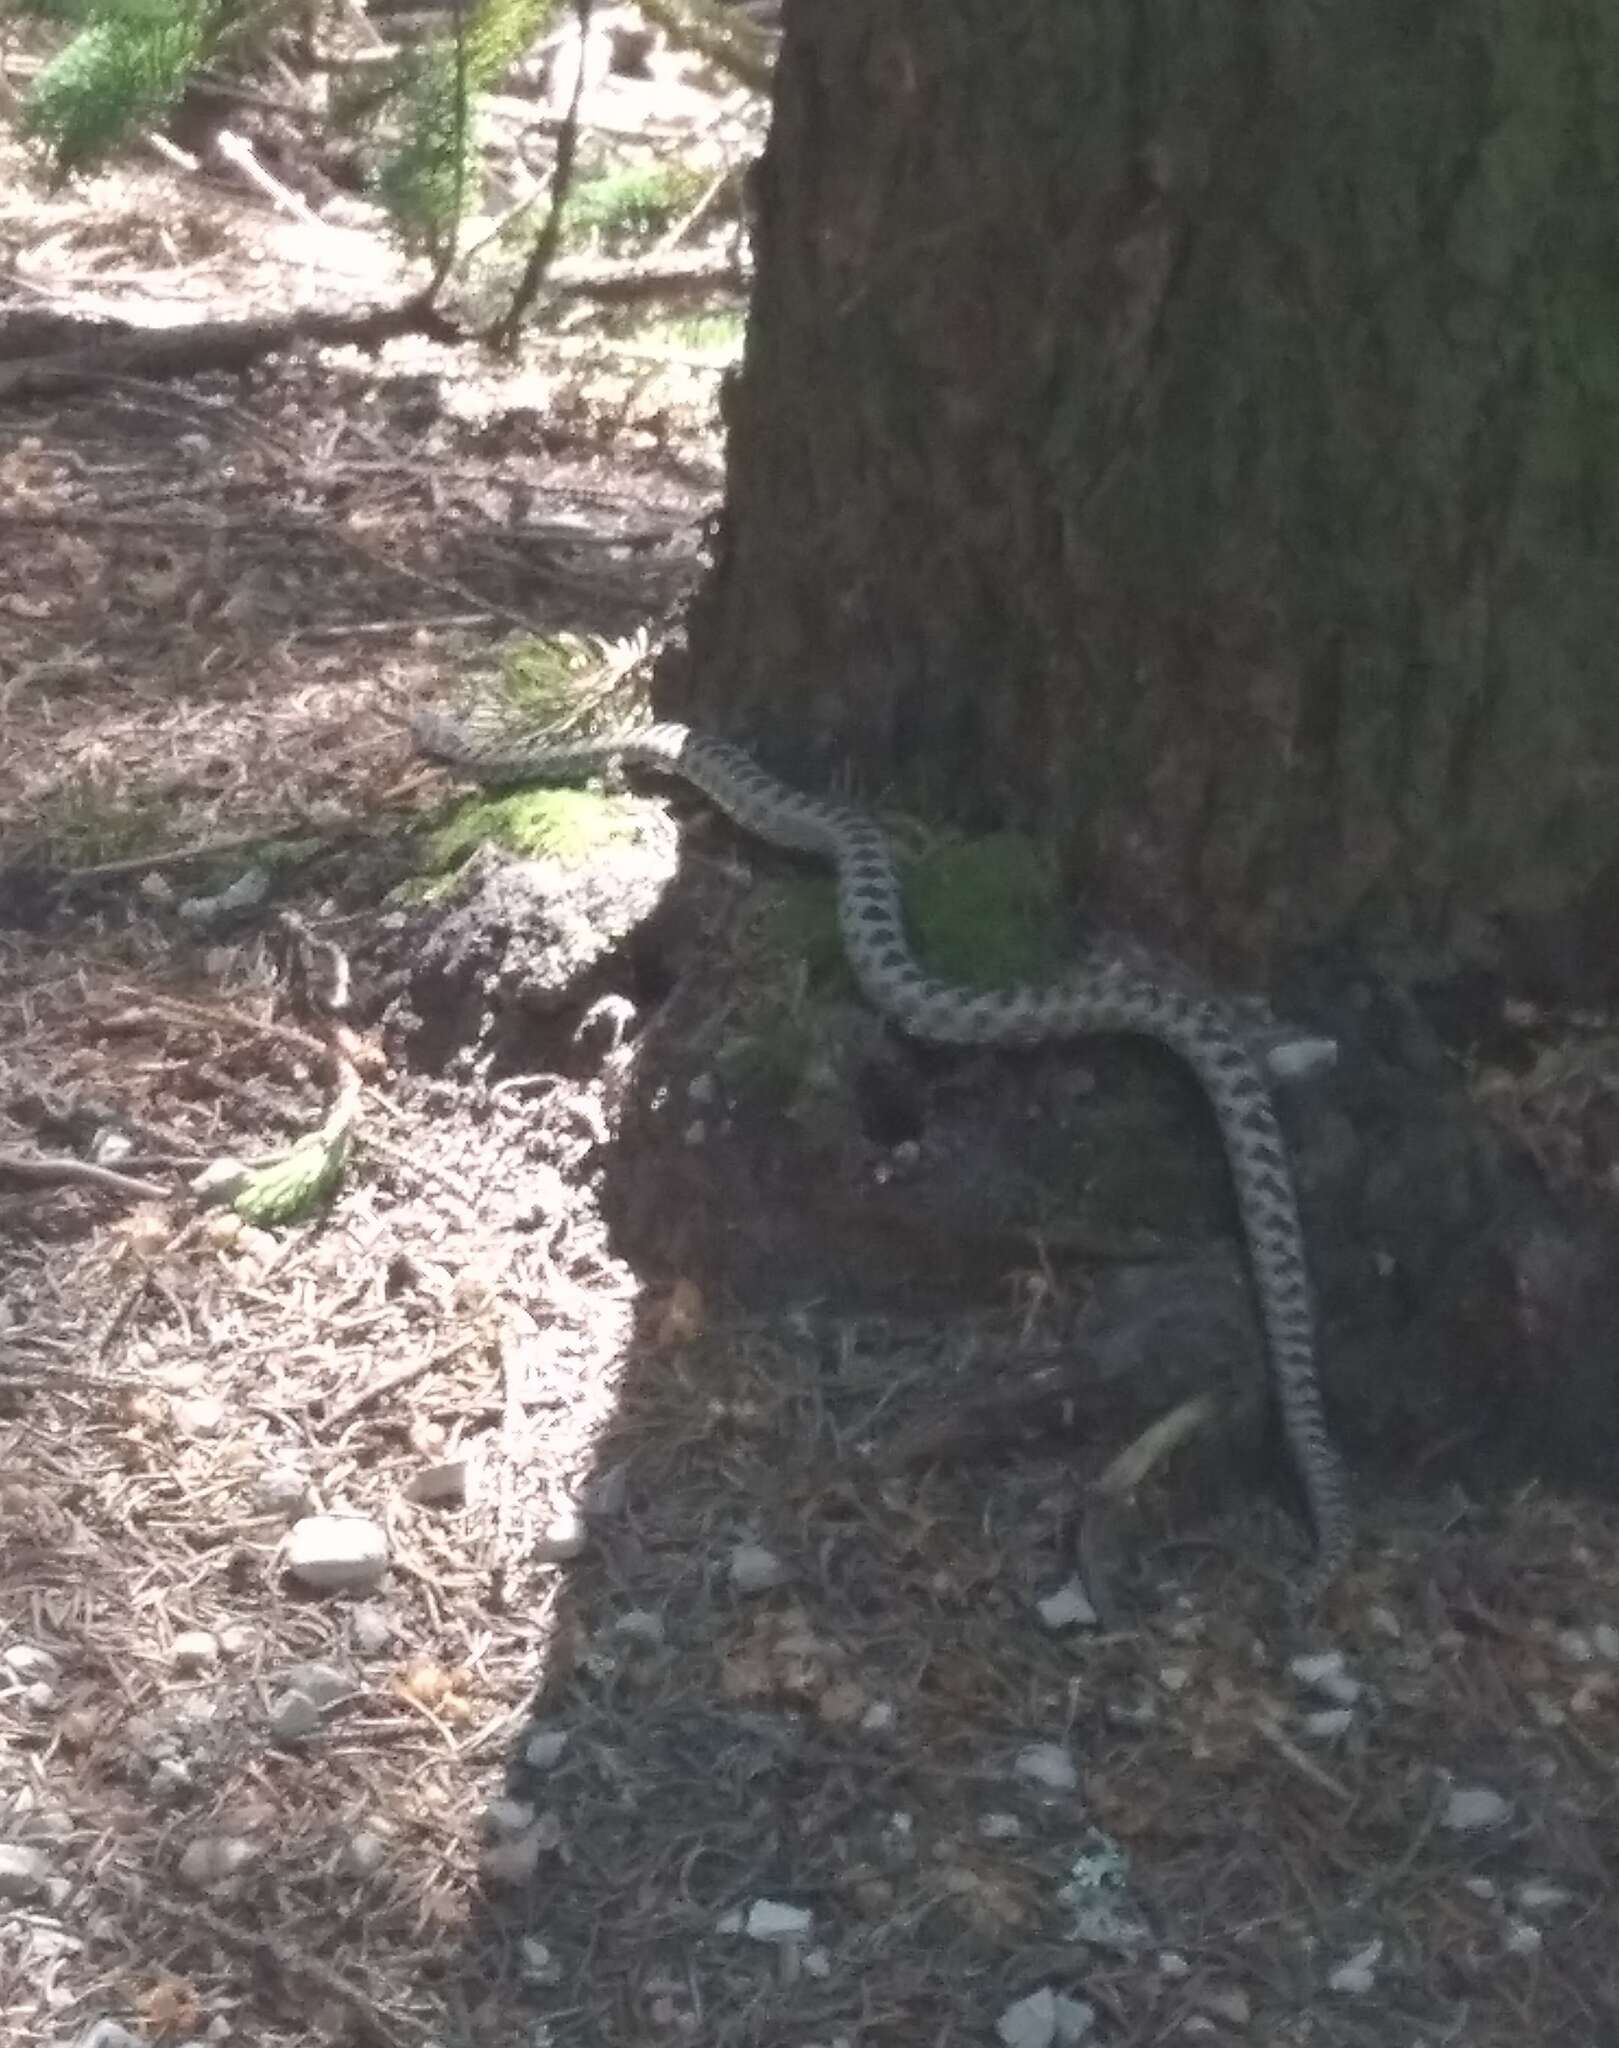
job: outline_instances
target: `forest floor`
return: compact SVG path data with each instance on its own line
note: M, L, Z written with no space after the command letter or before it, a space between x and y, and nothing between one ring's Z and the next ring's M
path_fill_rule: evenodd
M757 905L782 866L705 822L677 861L663 805L645 804L630 863L680 904L650 963L633 937L602 946L580 995L525 1023L522 1060L479 1062L481 1018L421 1016L421 910L394 893L453 799L409 747L404 714L492 673L513 642L624 642L692 589L724 476L716 397L735 322L713 306L655 333L604 322L504 369L421 342L280 361L241 376L114 384L0 411L0 2039L59 2043L780 2044L809 2048L1205 2040L1377 2048L1619 2042L1619 1527L1614 1512L1534 1488L1488 1502L1424 1485L1421 1464L1362 1483L1363 1544L1302 1653L1278 1622L1277 1588L1305 1553L1272 1483L1188 1508L1171 1471L1148 1486L1104 1620L1075 1572L1074 1522L1125 1429L1078 1444L1045 1415L998 1433L992 1387L1040 1388L1062 1360L1084 1262L934 1250L939 1287L884 1306L828 1291L791 1173L733 1175L728 1155L778 1156L792 1129L731 1099L711 1023L744 1007ZM308 258L260 212L159 169L42 193L7 161L5 225L112 306L172 284L213 316L304 291ZM352 1160L318 1222L266 1230L192 1199L193 1172L312 1129L330 1100L323 1041L291 999L266 910L209 910L252 867L354 962L367 1087ZM292 1530L327 1514L380 1539L342 1589L298 1582ZM991 1062L970 1084L1026 1128L1045 1081ZM869 1140L847 1185L892 1191L906 1143ZM125 1177L21 1180L18 1159Z

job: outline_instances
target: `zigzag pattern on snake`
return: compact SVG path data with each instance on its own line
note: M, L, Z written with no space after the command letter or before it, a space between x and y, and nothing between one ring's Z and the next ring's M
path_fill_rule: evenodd
M900 880L886 837L874 822L841 806L804 795L775 780L737 748L668 722L604 738L484 737L473 725L425 711L412 722L420 750L477 781L496 785L576 778L615 764L663 771L691 784L746 831L775 846L816 856L835 869L840 930L851 968L872 1006L917 1040L943 1045L1018 1046L1098 1034L1127 1034L1154 1041L1180 1057L1198 1078L1216 1114L1236 1194L1263 1324L1274 1395L1312 1523L1317 1554L1302 1595L1310 1605L1345 1562L1353 1534L1344 1476L1327 1427L1315 1365L1314 1319L1297 1196L1286 1150L1263 1071L1218 1002L1173 991L1112 964L1081 970L1052 984L981 991L933 980L913 957L905 931Z

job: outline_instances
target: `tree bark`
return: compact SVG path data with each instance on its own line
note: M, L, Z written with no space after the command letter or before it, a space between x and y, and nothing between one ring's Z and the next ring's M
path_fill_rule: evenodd
M1619 122L1619 13L1605 0L1440 0L1301 10L1290 0L1203 0L1165 12L1123 0L787 1L773 131L756 180L758 278L745 363L731 395L728 504L714 572L696 610L683 709L756 742L778 767L825 787L843 778L972 824L1015 822L1047 838L1085 901L1229 975L1264 976L1286 949L1350 933L1430 959L1562 916L1575 954L1619 929Z

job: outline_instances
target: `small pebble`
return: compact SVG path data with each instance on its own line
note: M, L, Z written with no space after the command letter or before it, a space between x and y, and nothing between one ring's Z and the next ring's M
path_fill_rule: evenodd
M566 1730L541 1730L531 1736L524 1748L524 1762L535 1771L549 1771L558 1764L568 1747L571 1738Z
M0 1899L10 1903L20 1903L37 1897L44 1889L51 1874L51 1863L41 1851L23 1845L0 1843Z
M761 1546L742 1542L732 1549L729 1564L729 1577L733 1588L739 1592L751 1594L768 1590L782 1584L787 1576L785 1567L775 1555Z
M386 1609L368 1602L356 1607L350 1621L352 1640L356 1651L363 1655L378 1655L390 1648L394 1639L394 1627Z
M226 1403L218 1397L211 1395L198 1395L176 1401L172 1410L175 1423L181 1433L189 1437L205 1437L217 1434L224 1425L227 1417Z
M1347 1706L1317 1710L1303 1716L1300 1724L1303 1732L1313 1740L1337 1740L1351 1728L1354 1718L1352 1709Z
M386 1533L368 1518L352 1515L313 1515L296 1522L289 1535L286 1554L287 1568L293 1577L316 1589L370 1589L385 1575L389 1563Z
M1096 1627L1098 1615L1082 1584L1075 1579L1038 1601L1037 1611L1044 1626L1054 1631L1075 1627Z
M288 1689L302 1693L318 1708L325 1709L354 1694L358 1688L350 1676L331 1664L317 1661L306 1661L285 1668L278 1676L277 1683Z
M258 1506L263 1513L293 1516L303 1512L311 1497L311 1485L307 1474L295 1467L282 1465L269 1467L260 1477L256 1491Z
M1014 1762L1016 1775L1057 1791L1073 1790L1078 1785L1078 1772L1069 1753L1060 1745L1045 1743L1027 1746L1019 1752Z
M617 1635L627 1637L653 1647L663 1644L665 1632L662 1617L652 1610L631 1609L618 1616L613 1623L613 1632Z
M1509 1923L1505 1944L1506 1953L1516 1955L1531 1955L1537 1953L1542 1946L1544 1937L1538 1928L1527 1922L1516 1921Z
M813 1928L813 1916L810 1910L774 1901L761 1899L754 1902L749 1908L743 1930L749 1938L763 1942L807 1938Z
M489 1836L498 1839L520 1835L534 1825L536 1817L535 1809L530 1803L512 1798L495 1798L488 1803L484 1815L484 1827Z
M372 1832L361 1830L350 1837L344 1846L340 1860L340 1868L346 1876L363 1879L375 1874L387 1859L388 1847L384 1839Z
M282 1694L272 1702L269 1715L269 1727L273 1739L281 1743L294 1743L306 1740L320 1728L321 1710L308 1694L301 1691L291 1691Z
M583 1515L574 1506L564 1506L556 1511L547 1527L537 1533L531 1547L531 1554L537 1562L564 1562L576 1558L584 1550L589 1535Z
M13 1643L0 1652L0 1666L9 1677L21 1683L41 1681L54 1682L61 1676L59 1660L48 1650L29 1643Z
M1375 1969L1382 1956L1385 1943L1380 1939L1372 1941L1333 1970L1328 1979L1329 1988L1337 1994L1349 1996L1365 1995L1375 1988Z
M221 1642L211 1631L198 1629L183 1632L175 1638L172 1647L172 1657L176 1670L186 1675L193 1675L212 1668L217 1662L221 1653Z
M1450 1831L1467 1832L1500 1825L1510 1814L1509 1804L1502 1795L1488 1787L1456 1787L1450 1791L1441 1815L1441 1824Z
M1591 1634L1592 1645L1598 1656L1609 1662L1619 1661L1619 1628L1607 1621L1596 1625Z

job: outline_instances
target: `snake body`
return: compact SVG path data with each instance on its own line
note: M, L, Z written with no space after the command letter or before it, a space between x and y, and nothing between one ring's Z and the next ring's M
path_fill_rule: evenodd
M1084 968L1046 985L977 990L931 978L915 959L906 936L900 879L887 838L875 822L847 808L800 793L770 776L737 748L670 722L591 740L489 736L439 712L422 712L412 726L422 752L479 782L496 785L576 779L617 763L672 774L694 787L744 830L775 846L815 856L834 867L841 938L853 973L870 1004L916 1040L947 1046L1021 1046L1099 1034L1137 1035L1171 1050L1194 1072L1215 1112L1234 1185L1262 1320L1275 1400L1316 1538L1316 1558L1300 1594L1309 1606L1341 1568L1351 1546L1352 1520L1343 1472L1327 1426L1315 1363L1314 1316L1297 1195L1285 1144L1263 1070L1219 1002L1171 990L1114 964Z

